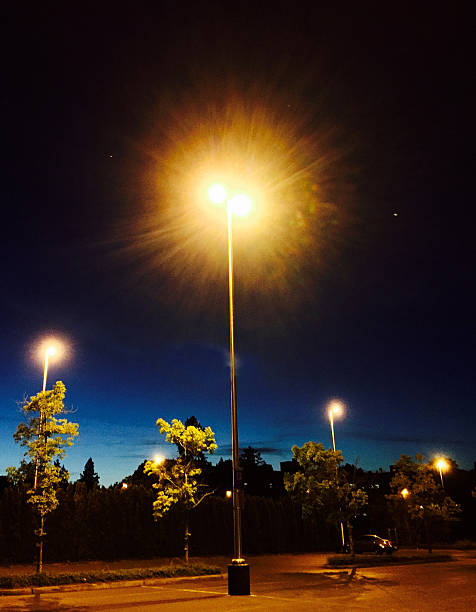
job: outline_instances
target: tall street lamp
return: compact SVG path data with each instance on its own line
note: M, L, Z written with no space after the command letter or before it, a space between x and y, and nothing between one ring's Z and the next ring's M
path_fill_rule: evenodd
M44 367L43 382L43 386L42 391L45 392L46 390L46 386L48 369L48 365L49 357L52 356L56 354L57 350L55 346L49 346L45 351Z
M333 447L334 453L336 450L335 442L334 425L334 416L341 416L343 411L342 404L334 400L329 407L329 417L331 429Z
M445 459L441 458L437 460L436 459L435 466L439 471L441 482L442 487L444 490L443 472L445 472L449 470L449 465L448 463Z
M343 413L343 407L341 403L337 401L333 401L329 406L329 410L328 411L332 437L333 451L336 452L335 438L334 427L334 416L341 416ZM340 523L340 528L342 545L342 549L345 550L345 541L343 525L342 520ZM336 478L337 476L337 464L336 466Z
M229 316L230 358L231 413L232 437L232 457L233 477L232 484L233 506L234 556L232 564L228 566L228 595L250 595L250 589L249 566L243 557L242 550L242 517L243 485L239 462L238 422L237 411L234 326L233 287L233 253L232 230L232 215L245 216L251 210L251 200L244 194L235 194L229 198L226 188L219 184L213 184L208 191L208 195L211 201L216 204L226 204L227 214L228 262Z
M45 348L44 353L43 383L42 388L43 394L46 390L49 357L54 356L57 352L56 346L50 345ZM41 409L41 404L40 402L39 429L38 437L41 438L43 431L43 423L44 417L43 413ZM35 490L37 486L38 474L38 458L35 462L34 488Z

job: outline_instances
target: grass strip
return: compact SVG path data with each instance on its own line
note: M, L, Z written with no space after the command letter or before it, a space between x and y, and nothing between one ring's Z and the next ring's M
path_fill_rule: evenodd
M329 566L350 567L367 567L393 565L399 565L421 563L444 562L450 561L454 558L448 554L434 554L424 553L426 554L404 555L361 555L357 554L353 556L349 555L336 555L328 557L327 562Z
M198 564L191 564L187 565L174 565L148 569L144 568L137 568L74 573L52 574L45 573L26 575L10 575L0 576L0 587L5 589L12 588L42 586L54 586L83 583L96 583L153 578L208 575L220 573L221 570L217 567Z

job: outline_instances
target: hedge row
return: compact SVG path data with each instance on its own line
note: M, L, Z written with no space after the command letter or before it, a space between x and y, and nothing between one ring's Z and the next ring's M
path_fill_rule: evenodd
M46 520L45 562L92 559L145 558L156 556L179 557L183 554L184 515L175 509L157 522L152 517L153 490L142 486L131 486L127 489L116 487L98 487L88 490L84 484L78 482L58 491L59 506ZM281 498L246 497L243 515L244 549L246 553L282 553L332 549L337 543L337 534L327 525L301 517L301 508L285 495ZM35 542L33 533L36 526L31 507L26 501L26 491L20 487L6 487L0 495L0 563L31 562L35 555ZM230 500L211 496L190 513L190 555L232 554L233 548L232 506Z

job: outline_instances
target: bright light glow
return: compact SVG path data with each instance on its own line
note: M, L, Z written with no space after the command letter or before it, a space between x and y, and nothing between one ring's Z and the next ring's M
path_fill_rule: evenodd
M39 358L43 364L46 359L50 360L50 357L54 357L55 362L62 359L66 356L67 350L66 343L54 337L50 336L41 340L36 346L35 351L38 359Z
M229 498L232 496L232 491L228 490L226 492L226 497Z
M435 465L437 469L441 472L445 472L449 470L450 467L448 462L445 459L441 458L435 461Z
M239 216L243 216L247 215L250 211L252 206L251 199L244 194L238 194L228 201L228 205L232 213Z
M410 494L409 490L406 488L405 488L401 490L400 493L405 500Z
M329 416L335 417L336 416L338 417L343 415L344 409L342 402L337 401L333 401L329 406Z
M211 202L215 204L221 204L225 202L227 196L227 192L224 186L220 184L213 184L208 190L208 196Z
M241 193L237 193L227 201L227 189L222 184L214 183L208 188L208 197L211 202L215 204L222 204L226 201L229 208L233 214L240 216L244 216L250 212L252 205L251 199L245 194Z
M122 489L126 489L128 488L128 484L125 482L123 482L122 485Z
M160 455L156 455L154 458L154 463L159 464L159 465L163 463L165 459L164 457Z
M288 317L290 311L294 312L300 302L307 303L314 289L313 284L302 280L322 271L320 267L331 264L327 252L336 253L338 245L351 239L355 228L354 220L339 200L353 188L348 171L338 171L340 159L348 154L335 130L322 130L321 122L315 120L315 109L311 103L307 109L297 83L292 95L297 104L289 104L289 91L287 87L265 92L254 87L242 97L240 91L225 87L218 104L207 105L210 99L208 78L194 84L197 88L193 96L175 97L169 108L164 107L160 128L165 130L158 147L154 129L147 129L140 145L150 159L141 184L146 188L140 209L120 220L120 257L126 260L131 285L136 283L147 290L152 300L162 296L155 280L158 271L177 280L174 290L165 299L193 312L209 306L211 282L221 283L223 275L223 244L225 240L223 207L234 195L245 193L252 202L252 211L244 218L234 215L233 240L240 284L266 303L272 303L278 317ZM309 254L315 247L318 254L310 259ZM266 309L260 308L259 316L266 317Z

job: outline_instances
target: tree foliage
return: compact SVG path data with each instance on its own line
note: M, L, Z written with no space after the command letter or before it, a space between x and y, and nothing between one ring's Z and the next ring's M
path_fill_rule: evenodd
M171 424L160 418L156 423L165 440L178 447L179 455L176 460L159 463L152 461L146 461L143 472L156 476L157 480L152 486L157 489L157 496L153 504L153 513L155 518L159 519L169 512L172 507L177 505L182 507L186 512L187 517L189 511L197 506L212 492L198 481L203 469L197 466L197 458L206 453L211 455L217 447L214 434L210 427L203 428L192 425L185 426L180 420L173 419ZM185 556L188 561L188 519L186 517L185 536Z
M240 464L243 468L248 467L253 467L265 465L265 461L261 458L261 453L254 448L249 446L241 450L240 457Z
M342 462L342 455L340 451L326 450L321 443L307 442L302 447L292 446L293 458L300 468L295 474L285 474L285 487L300 503L305 515L317 514L322 520L331 523L342 523L347 525L350 537L350 523L363 509L367 504L367 494L361 489L357 489L347 481L345 472L339 470L339 466Z
M95 470L94 462L91 457L90 457L85 464L84 469L80 476L79 481L84 482L88 490L92 489L95 485L96 487L99 483L99 477Z
M35 514L39 519L40 524L35 534L39 537L39 546L40 550L38 571L41 571L41 566L43 539L46 534L43 529L45 517L58 507L57 488L69 475L65 469L59 464L59 459L63 459L67 448L73 444L74 437L78 435L78 424L69 422L66 418L58 418L64 411L64 399L66 391L64 384L59 380L51 390L41 392L34 396L23 406L23 411L27 421L19 424L13 437L17 443L26 448L25 455L30 461L22 461L19 468L11 467L7 469L10 479L14 482L27 482L31 487L27 490L28 502L32 505ZM31 481L34 470L33 483Z
M436 524L446 521L454 520L460 512L460 508L445 492L439 481L439 477L433 466L425 462L423 455L417 454L414 459L403 454L395 465L395 473L390 483L392 493L387 496L389 502L396 521L401 524L412 523L419 533L423 532L429 552L432 552L433 533ZM401 494L406 490L405 497Z

